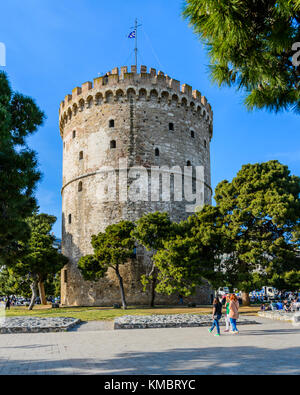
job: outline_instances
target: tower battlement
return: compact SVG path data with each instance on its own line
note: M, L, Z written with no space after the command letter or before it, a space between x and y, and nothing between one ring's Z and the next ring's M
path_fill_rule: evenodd
M142 99L148 101L156 98L158 102L162 101L179 106L184 106L200 114L211 126L213 122L213 113L211 107L206 98L198 90L194 90L190 85L179 83L181 82L170 77L163 72L152 68L147 73L147 67L142 65L138 74L136 66L131 66L130 72L127 66L117 67L107 73L103 76L96 78L92 82L88 81L73 89L71 94L66 95L65 99L61 102L59 110L61 136L63 133L64 126L73 115L93 105L98 105L112 101L117 102L121 100L127 101L133 98L137 100Z

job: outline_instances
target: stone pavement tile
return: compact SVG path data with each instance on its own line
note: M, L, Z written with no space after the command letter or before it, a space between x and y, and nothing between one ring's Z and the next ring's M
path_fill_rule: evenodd
M44 334L32 334L0 335L0 374L12 374L12 372L36 374L160 374L233 374L300 374L300 328L294 328L290 324L265 320L261 320L261 325L250 325L242 328L240 335L223 335L217 338L208 333L206 328L158 329L114 331L90 331Z

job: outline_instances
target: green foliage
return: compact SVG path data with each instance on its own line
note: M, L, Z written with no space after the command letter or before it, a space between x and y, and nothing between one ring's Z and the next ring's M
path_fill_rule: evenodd
M53 276L48 277L45 282L44 285L45 289L45 293L47 296L58 297L60 296L61 292L61 286L60 271Z
M63 266L68 263L68 259L58 252L56 248L52 245L56 237L50 234L53 226L56 221L56 217L46 214L36 214L26 220L31 232L30 239L23 245L24 255L16 264L12 266L13 270L20 275L29 275L32 277L37 277L39 281L43 282L47 280L47 278L52 277L63 268Z
M110 257L107 256L109 255L104 253L100 255L100 260L93 255L87 255L83 257L80 258L78 265L79 269L80 269L83 276L86 281L95 281L100 279L104 277L107 272L107 271L110 266Z
M82 257L79 261L78 266L85 280L90 281L96 281L105 276L108 268L114 269L119 280L120 288L122 299L123 308L126 308L126 304L122 278L119 271L119 266L127 263L132 256L135 244L135 240L131 235L135 225L129 221L121 221L120 223L111 225L106 228L104 233L100 233L92 236L92 244L94 251L94 255L89 255Z
M207 48L210 59L210 67L212 78L218 85L236 86L238 90L243 90L247 94L245 103L249 109L258 108L265 108L272 111L291 108L300 113L299 68L292 64L292 45L296 42L300 42L300 15L299 0L279 0L275 1L265 0L256 1L250 0L186 0L183 15L188 19L196 34Z
M24 297L29 297L31 293L30 286L30 279L26 276L19 276L15 274L11 268L2 267L0 271L0 296L11 295L16 295Z
M175 232L177 234L168 240L163 242L163 247L154 255L154 263L158 270L158 283L156 288L158 292L170 294L176 292L183 295L188 296L194 293L197 287L201 285L204 279L209 280L211 283L220 281L219 274L214 272L214 266L222 247L222 239L219 234L216 221L217 221L216 208L209 206L205 206L202 210L198 211L196 215L190 216L187 221L183 221L176 225Z
M218 265L219 272L223 273L226 283L243 291L248 292L261 286L262 282L275 283L284 282L286 273L300 268L300 260L297 256L300 241L295 236L295 229L299 226L300 216L300 178L290 175L288 168L277 161L269 162L244 166L231 183L224 181L218 185L215 192L216 208L219 212L218 216L219 230L223 238L223 256Z
M174 226L170 220L168 213L154 212L156 213L150 213L143 216L136 222L136 227L132 233L133 237L142 245L149 251L159 250L163 246L163 242L171 237L174 232Z
M95 281L103 277L106 273L109 267L117 269L119 265L124 264L132 257L134 246L134 240L131 235L135 225L129 221L122 221L122 222L108 226L104 233L100 233L92 236L92 245L94 249L94 255L89 255L82 257L79 261L78 266L85 280Z
M10 87L6 75L0 71L0 263L3 264L15 262L19 258L21 253L19 241L25 241L29 236L30 230L24 219L31 215L36 206L36 201L34 197L34 192L37 181L40 179L40 174L37 168L37 160L35 152L29 149L26 143L26 137L32 135L43 122L44 116L32 99L13 92Z
M155 264L158 269L158 284L156 288L157 292L171 294L178 292L180 294L188 296L194 293L197 286L201 286L203 279L210 276L214 266L210 266L211 271L205 262L207 262L203 252L203 245L194 243L194 239L188 238L178 237L175 239L164 243L164 249L159 250L154 257Z

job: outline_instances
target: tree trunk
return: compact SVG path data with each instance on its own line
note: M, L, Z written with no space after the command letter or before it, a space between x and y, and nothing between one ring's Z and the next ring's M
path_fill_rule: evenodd
M242 302L243 306L250 306L250 300L249 293L247 292L242 292Z
M155 294L156 281L157 279L155 274L153 274L153 277L151 281L151 294L150 307L154 307L155 303L155 299L156 293Z
M127 309L127 305L126 302L124 289L123 280L119 272L119 270L117 266L116 273L119 280L120 291L121 295L122 304L122 308L125 310Z
M36 298L38 293L37 291L38 285L37 287L38 282L36 278L34 278L30 286L30 287L32 291L32 295L30 304L28 308L28 310L32 310L35 303Z
M41 281L38 282L39 295L41 302L42 305L47 305L47 302L45 292L44 283Z

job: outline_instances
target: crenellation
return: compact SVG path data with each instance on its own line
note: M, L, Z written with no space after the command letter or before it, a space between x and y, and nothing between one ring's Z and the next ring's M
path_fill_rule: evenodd
M80 95L81 95L82 91L81 87L75 87L72 91L72 98L74 99Z
M124 73L123 77L125 83L126 80L126 82L130 81L134 81L135 75L135 74L131 72L126 72L128 73Z
M193 90L192 95L195 99L201 101L201 93L197 90Z
M180 81L176 80L171 78L169 82L169 87L174 90L180 92Z
M67 104L72 100L72 95L69 94L65 96L65 98L64 102Z
M156 76L156 69L152 68L150 68L150 73L152 76Z
M103 84L103 78L105 77L97 77L99 78L95 78L94 81L94 88L102 88Z
M114 85L118 84L119 80L119 74L110 74L108 77L108 85Z
M182 93L188 95L186 96L190 96L191 98L192 94L192 88L191 86L187 84L183 84L181 88Z
M143 74L147 73L147 66L143 65L141 65L140 69L140 73Z
M121 76L122 78L124 74L127 73L128 73L128 67L126 66L122 66L121 69Z
M187 84L180 85L180 81L174 79L160 71L156 74L156 70L151 67L147 74L147 67L143 65L140 68L141 73L137 75L137 68L133 65L130 73L127 66L122 66L119 73L119 68L117 67L110 72L93 80L93 82L85 82L81 87L77 87L72 90L72 94L67 95L60 105L59 112L60 118L64 119L63 126L67 123L71 116L88 108L94 105L99 105L102 101L107 102L106 94L113 95L113 101L117 102L120 97L127 97L128 84L133 87L138 86L135 97L136 101L140 99L139 91L144 88L145 92L143 97L149 100L154 97L151 91L156 90L155 96L160 103L163 93L164 97L163 101L166 102L166 96L165 91L170 92L167 101L171 106L173 96L178 94L178 105L183 105L195 112L201 102L201 114L205 113L205 117L212 123L213 117L211 107L206 98L197 90L193 90L191 86ZM71 103L71 114L69 110L67 116L63 114L65 106L69 106ZM116 96L117 87L120 86L119 92L124 92ZM189 101L191 97L196 103Z
M82 84L82 94L85 94L86 93L93 88L93 86L92 82L89 81Z
M207 100L205 96L201 96L201 102L204 106L205 108L207 105Z
M165 76L162 72L158 72L158 73L155 79L156 83L161 86L164 87L166 86L166 80Z

